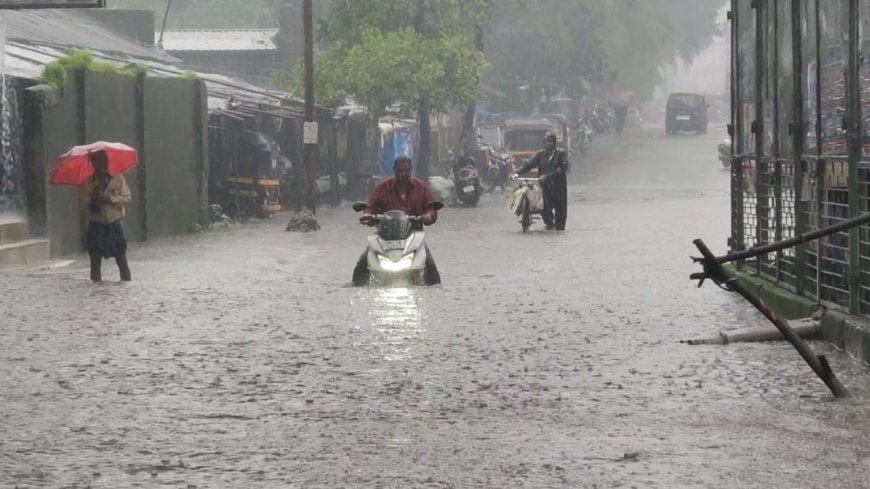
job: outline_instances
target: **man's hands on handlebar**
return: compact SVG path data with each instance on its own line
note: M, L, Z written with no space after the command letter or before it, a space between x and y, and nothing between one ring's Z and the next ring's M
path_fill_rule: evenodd
M546 182L548 175L544 175L539 177L537 179L540 184L544 184ZM510 179L512 180L516 180L520 178L520 174L518 173L514 173L510 175Z
M379 222L379 220L375 215L365 214L359 218L359 222L364 225L371 226L377 225ZM413 216L410 217L411 220L417 220L427 226L432 225L434 222L433 215L426 213L419 217Z

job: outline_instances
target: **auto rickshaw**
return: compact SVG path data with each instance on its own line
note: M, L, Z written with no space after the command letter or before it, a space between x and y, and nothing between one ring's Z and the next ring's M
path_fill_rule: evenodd
M488 122L486 123L481 123L476 126L476 132L479 140L484 143L494 148L500 148L504 146L504 124L493 122Z
M249 217L266 218L282 210L280 191L281 183L278 166L283 159L276 144L264 135L254 131L247 131L239 147L235 165L231 174L224 179L226 194L224 205L226 210L242 220Z
M570 132L568 124L568 120L566 116L562 114L543 114L538 116L539 117L547 120L553 125L553 131L557 137L557 146L570 154L571 149L570 138Z
M545 119L536 117L530 118L511 119L505 123L505 144L508 151L514 164L514 171L516 171L530 160L537 152L543 148L543 144L544 136L549 132L555 132L552 123Z

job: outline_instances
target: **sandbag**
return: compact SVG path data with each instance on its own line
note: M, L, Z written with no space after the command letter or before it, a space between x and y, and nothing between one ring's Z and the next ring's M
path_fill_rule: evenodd
M543 209L543 188L538 184L534 184L526 190L522 187L517 187L508 199L508 206L516 215L520 215L521 211L520 207L521 197L524 191L526 191L530 202L530 211L534 213L540 213Z
M291 215L288 223L284 231L293 232L307 232L320 230L321 228L314 214L307 210Z
M543 188L538 184L534 184L528 191L528 195L531 207L531 212L541 212L543 209Z
M523 189L520 187L516 187L508 198L508 208L513 212L519 216L519 206L520 198L523 193Z
M439 200L446 203L453 201L454 189L453 183L447 178L439 176L433 176L429 178L429 187L434 196Z

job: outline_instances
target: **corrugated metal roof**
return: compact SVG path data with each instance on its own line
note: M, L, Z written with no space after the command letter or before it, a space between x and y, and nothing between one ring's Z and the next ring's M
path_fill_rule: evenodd
M267 51L276 50L276 46L272 39L278 34L278 29L261 29L227 30L212 29L186 30L167 30L163 36L163 47L166 52L215 51ZM160 38L158 32L155 38Z
M95 58L120 64L139 62L150 66L148 76L180 77L185 70L177 65L181 61L150 46L146 46L106 28L90 17L74 11L0 11L0 24L5 23L7 27L7 41L5 47L5 75L39 81L45 65L65 55L69 49L83 47L91 50ZM208 106L210 110L228 110L237 105L262 109L285 115L302 116L303 103L284 92L256 86L226 75L198 72L197 76L205 83L208 93ZM278 30L258 31L264 35L269 31L273 36ZM333 112L328 109L318 106L318 111Z
M282 114L302 117L304 104L284 92L258 87L226 75L198 72L197 76L205 83L208 94L208 111L219 111L232 110L233 106L256 107ZM6 45L6 75L39 81L44 66L52 61L62 57L67 49L9 40ZM149 68L148 76L161 77L175 77L183 75L184 69L165 62L150 60L138 60L129 56L109 53L94 50L93 55L98 59L120 63L136 61L146 64ZM318 112L333 112L329 109L317 106Z
M169 62L179 61L151 46L147 46L129 38L119 35L85 13L72 10L59 9L61 10L36 10L18 11L6 10L0 11L0 23L6 24L8 41L19 41L23 43L62 47L68 49L76 47L124 55L141 59Z

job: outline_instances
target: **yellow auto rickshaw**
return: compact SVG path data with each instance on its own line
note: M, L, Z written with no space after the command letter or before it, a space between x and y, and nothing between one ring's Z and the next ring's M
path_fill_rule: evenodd
M249 217L266 218L282 210L280 190L281 182L278 166L281 156L276 144L263 134L253 131L247 131L230 174L223 180L227 197L223 206L231 213L242 219Z
M560 114L543 114L538 117L548 120L551 123L553 132L557 135L557 147L558 147L569 153L571 148L570 139L570 134L567 116Z
M529 161L537 152L543 148L543 144L544 136L549 132L553 131L553 126L548 120L536 117L534 118L521 118L508 120L505 124L505 144L508 151L514 164L514 171L516 171Z

